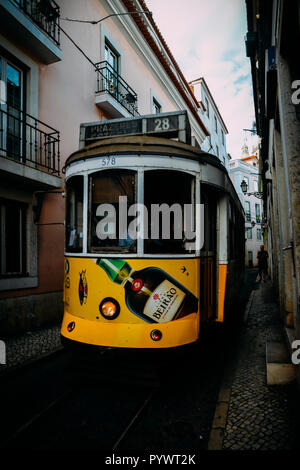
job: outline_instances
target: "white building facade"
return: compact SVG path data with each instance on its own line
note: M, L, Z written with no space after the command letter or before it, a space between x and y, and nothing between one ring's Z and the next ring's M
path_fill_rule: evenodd
M245 212L245 238L246 242L245 253L245 265L250 268L257 266L257 254L263 242L262 219L262 202L259 197L259 161L256 155L248 156L237 159L231 160L229 164L230 172L230 176L239 197L243 205ZM247 185L247 192L245 195L241 188L241 184L244 180ZM257 193L256 195L252 194L250 195L247 193Z
M201 146L202 150L217 156L229 172L229 164L230 158L226 148L226 136L228 132L227 128L204 78L202 77L189 83L198 102L199 109L198 110L199 115L210 135L206 137Z

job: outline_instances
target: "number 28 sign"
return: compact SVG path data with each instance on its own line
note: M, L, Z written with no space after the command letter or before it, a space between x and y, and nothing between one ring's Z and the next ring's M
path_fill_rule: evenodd
M174 116L170 115L167 117L158 117L148 118L147 121L147 132L160 133L166 132L173 131L178 129L178 116Z

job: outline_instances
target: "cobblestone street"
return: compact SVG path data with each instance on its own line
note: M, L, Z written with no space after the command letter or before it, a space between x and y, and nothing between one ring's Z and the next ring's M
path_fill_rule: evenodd
M257 285L243 331L238 340L238 357L235 370L232 375L231 391L222 449L230 450L289 450L297 448L297 409L293 397L295 392L296 384L282 385L267 385L266 370L266 342L271 341L284 342L278 306L273 299L271 281Z
M251 451L291 451L299 447L300 440L299 435L299 405L297 397L299 392L295 382L287 385L268 385L266 371L266 343L271 341L284 343L283 330L278 306L273 299L273 289L271 281L264 283L254 283L254 287L244 314L244 325L237 325L236 339L228 348L228 357L215 414L215 420L212 426L211 437L208 448L212 450ZM54 325L47 328L36 330L15 338L11 338L6 341L7 357L7 366L1 366L1 372L11 369L61 348L60 342L59 327ZM244 287L247 298L254 282L251 278L257 274L249 269ZM220 409L226 411L218 422ZM213 437L215 431L219 437L216 441Z
M60 325L53 325L31 331L30 331L18 336L6 339L6 364L0 366L0 374L4 373L10 369L22 366L25 363L36 359L44 355L46 355L61 348L60 331Z

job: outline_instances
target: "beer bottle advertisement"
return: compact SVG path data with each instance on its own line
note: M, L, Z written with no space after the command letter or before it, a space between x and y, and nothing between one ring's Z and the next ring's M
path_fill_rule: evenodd
M198 301L199 272L193 259L127 259L98 257L98 258L84 260L76 258L69 258L68 284L65 289L68 302L67 309L70 314L99 322L132 323L165 323L182 319L191 314L196 314L199 308ZM108 298L115 299L120 306L120 314L111 320L104 318L99 311L102 300Z

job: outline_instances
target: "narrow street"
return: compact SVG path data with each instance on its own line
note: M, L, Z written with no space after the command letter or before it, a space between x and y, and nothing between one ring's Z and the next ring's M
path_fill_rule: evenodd
M272 302L272 287L268 284L256 284L257 269L247 271L238 314L235 321L224 329L206 329L198 345L182 356L176 355L159 363L133 355L130 367L127 359L117 354L97 358L97 370L89 363L76 364L68 352L61 351L1 376L1 447L9 449L96 449L105 452L139 452L150 451L171 452L197 452L212 449L217 442L213 433L219 429L215 424L218 399L223 389L230 390L225 426L222 432L222 450L292 450L299 444L297 430L298 405L295 400L295 384L284 386L266 386L265 341L271 339L279 340L280 330L278 310ZM256 291L247 320L243 324L243 314L252 288Z
M203 464L203 458L230 456L264 456L297 453L300 447L300 63L296 45L300 43L300 0L171 0L0 0L0 449L18 457L27 451L64 451L66 459L77 451L97 450L95 464L122 464L131 469L144 464Z

